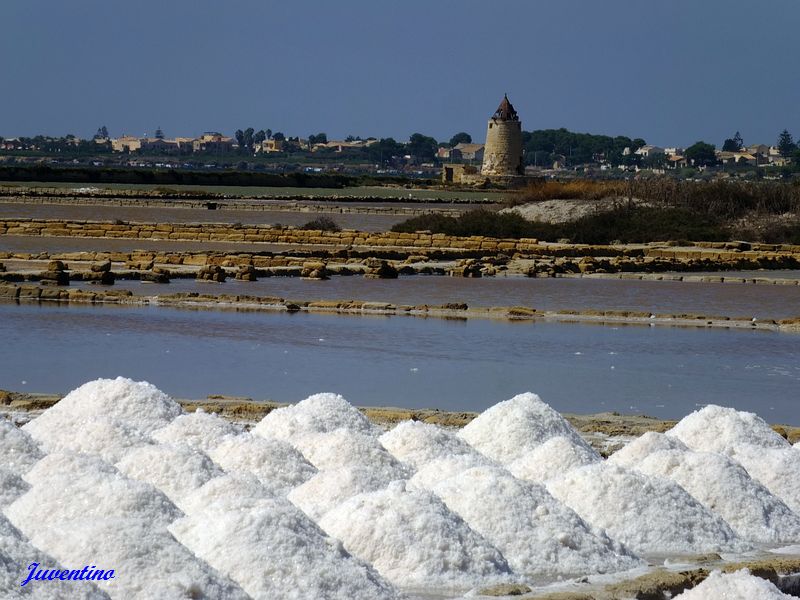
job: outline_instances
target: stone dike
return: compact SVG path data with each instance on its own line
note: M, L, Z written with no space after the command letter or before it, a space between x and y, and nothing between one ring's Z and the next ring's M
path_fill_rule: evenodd
M258 254L258 244L281 245L320 251L332 255L346 256L353 252L399 260L414 255L439 259L499 257L533 260L526 273L531 276L598 273L773 269L800 269L800 245L753 244L745 242L698 242L680 246L675 242L656 242L648 244L592 245L549 243L530 238L514 239L491 238L479 236L461 237L423 232L411 233L388 232L372 233L350 230L334 232L283 227L233 224L170 224L127 222L73 221L38 219L2 219L0 223L0 235L145 240L211 242L235 242L254 246L251 255ZM478 276L492 273L468 268L464 276Z
M278 297L187 292L154 296L137 295L128 290L116 290L98 287L97 291L25 284L0 283L0 301L21 303L26 302L49 302L87 304L111 304L137 306L160 306L193 309L255 311L297 313L330 313L344 315L402 316L464 320L472 318L520 321L551 321L567 323L589 323L614 325L665 326L761 330L800 333L800 316L786 319L753 318L695 314L658 314L642 311L591 310L538 310L532 307L519 306L505 307L471 307L463 303L451 303L439 305L406 305L384 302L353 300L292 300Z

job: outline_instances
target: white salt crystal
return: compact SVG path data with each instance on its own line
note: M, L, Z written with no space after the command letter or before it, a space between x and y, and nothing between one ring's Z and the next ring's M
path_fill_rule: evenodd
M453 457L439 459L431 461L417 471L408 481L407 489L422 490L432 490L438 483L474 467L485 466L498 466L494 462L480 454L457 455Z
M572 469L601 461L602 459L596 451L583 445L577 445L569 438L562 436L557 436L549 439L537 447L527 452L508 466L508 470L516 477L533 482L542 482L561 475Z
M603 534L596 535L580 517L549 494L542 485L518 480L504 469L496 467L476 467L463 472L436 485L432 491L443 500L447 507L463 518L470 527L479 533L501 551L515 572L552 578L614 572L642 566L642 562Z
M674 450L654 452L632 468L649 475L666 477L677 483L708 508L723 518L741 537L756 542L772 544L800 541L800 517L796 515L781 501L749 476L746 470L731 459L721 454Z
M200 487L210 479L222 475L223 471L203 452L183 444L159 444L141 447L130 452L116 464L117 468L128 477L151 484L158 489L179 506L183 497Z
M575 469L558 478L546 482L548 491L575 511L590 524L606 530L608 534L638 554L689 554L728 551L745 551L749 546L740 539L726 522L703 506L676 483L662 478L652 477L605 462Z
M744 569L731 573L724 574L719 571L713 571L705 580L695 587L676 596L674 600L792 600L795 597L784 594L770 581L751 575L748 569Z
M43 452L30 436L7 419L0 418L0 467L14 473L21 475L27 471L33 464L43 456Z
M26 482L17 474L0 467L0 509L10 504L29 489L30 485Z
M227 472L246 472L255 476L264 484L279 493L285 493L316 475L317 469L306 460L301 453L288 443L282 440L267 438L249 433L244 433L239 435L224 437L211 451L209 456Z
M220 511L229 511L244 510L261 500L274 498L275 494L254 476L248 473L238 472L223 475L210 480L182 499L181 508L188 516L208 511L211 506Z
M525 393L492 406L462 429L459 436L488 457L503 464L509 464L552 437L559 436L567 437L575 444L590 449L588 445L564 418L533 393Z
M152 433L152 439L162 443L182 443L201 450L208 454L224 437L240 433L241 429L215 414L199 409L193 413L186 413L179 416L169 423Z
M511 571L501 553L454 514L435 495L420 491L406 491L402 482L394 482L384 490L362 494L348 500L326 513L319 522L323 529L343 542L345 548L356 556L372 564L379 573L397 585L407 586L468 587L502 579Z
M790 446L779 448L765 448L758 446L739 445L731 457L742 465L754 479L761 483L797 514L800 515L800 450Z
M394 456L401 461L418 469L430 461L459 455L478 454L474 448L453 433L435 425L416 421L404 421L383 435L379 439L382 445Z
M654 452L665 450L677 450L688 451L688 447L676 437L669 436L658 432L646 432L617 451L608 458L609 462L622 466L633 467Z
M295 436L316 433L330 432L340 428L377 436L381 431L371 424L363 414L340 395L329 393L319 393L311 396L295 405L279 408L266 415L253 430L255 434L292 441Z

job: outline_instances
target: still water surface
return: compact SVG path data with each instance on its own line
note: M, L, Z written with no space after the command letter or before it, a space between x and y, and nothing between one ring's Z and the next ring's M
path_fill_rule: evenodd
M0 304L0 388L44 392L65 392L92 378L122 375L150 381L173 396L198 398L217 393L294 402L318 391L338 391L355 404L438 408L450 410L480 410L523 391L534 391L560 411L588 413L611 410L675 419L706 403L717 403L757 412L770 421L800 424L800 336L766 332L483 321L453 321L405 317L356 317L334 315L198 311L162 308L25 305Z

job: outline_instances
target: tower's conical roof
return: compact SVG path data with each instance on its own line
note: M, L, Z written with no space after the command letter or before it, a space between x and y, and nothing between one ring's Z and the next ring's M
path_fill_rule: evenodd
M497 109L492 118L507 121L511 120L515 121L520 120L513 106L508 99L507 95L504 95L504 97Z

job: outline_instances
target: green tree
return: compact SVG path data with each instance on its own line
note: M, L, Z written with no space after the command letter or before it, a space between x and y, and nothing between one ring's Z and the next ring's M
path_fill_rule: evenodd
M271 129L267 128L265 132L266 134L266 138L268 139L272 139L272 137L273 133Z
M315 135L309 135L308 141L309 145L314 146L312 145L319 144L325 144L328 142L327 133L319 133Z
M468 133L464 132L459 132L452 137L449 142L450 146L453 147L460 143L472 143L472 138Z
M105 125L104 125L99 128L98 129L93 139L108 139L109 137L109 133Z
M695 166L707 166L715 164L717 162L714 145L706 143L702 141L699 141L686 149L685 156Z
M729 138L725 139L722 147L722 151L731 152L736 152L741 151L744 145L743 140L738 130L733 138Z
M253 139L254 144L256 145L260 144L265 141L266 137L266 133L264 130L260 130L254 134Z
M413 133L407 145L408 154L415 156L419 162L433 161L438 149L438 143L434 138L418 133Z
M164 134L162 130L159 125L155 132L155 136L153 136L157 139L164 139Z
M286 137L282 132L276 132L272 135L272 139L276 140L277 141L283 141L287 138Z
M785 128L779 135L777 145L779 151L782 157L788 157L792 155L797 148L792 136Z

